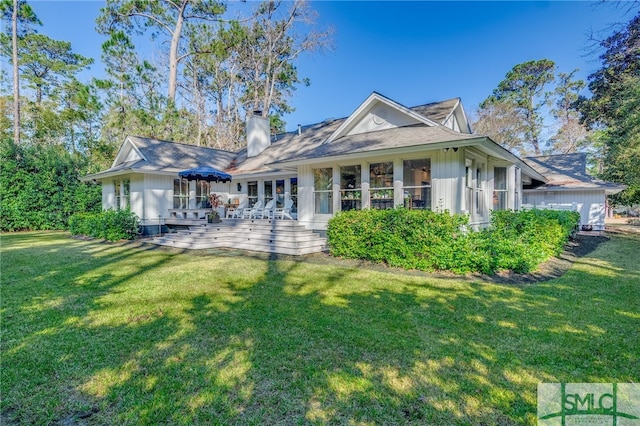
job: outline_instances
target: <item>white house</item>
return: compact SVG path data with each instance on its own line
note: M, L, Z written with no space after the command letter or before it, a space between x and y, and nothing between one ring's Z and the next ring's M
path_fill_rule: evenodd
M491 209L519 209L523 201L523 188L531 190L549 183L534 161L523 161L485 136L472 134L460 98L408 108L374 92L348 117L301 127L296 131L271 137L267 119L257 116L248 117L247 126L247 147L237 153L134 136L126 137L110 169L82 178L103 184L103 209L130 207L141 219L144 226L157 227L159 219L171 225L170 209L195 209L203 204L209 191L224 194L225 201L241 200L251 207L258 199L266 203L273 198L278 206L288 198L294 201L293 218L310 229L323 230L332 216L341 210L404 207L414 209L448 210L453 213L468 213L472 224L477 227L486 226ZM180 171L198 166L209 166L231 174L234 181L222 184L183 180L177 175Z

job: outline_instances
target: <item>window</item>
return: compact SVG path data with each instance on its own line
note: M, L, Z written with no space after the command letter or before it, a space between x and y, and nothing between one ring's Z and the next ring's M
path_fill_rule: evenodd
M208 197L211 191L211 183L203 180L196 180L196 204L197 208L207 208L211 207Z
M258 185L257 181L251 181L247 183L247 187L248 195L247 197L248 201L248 207L253 207L257 201L258 199Z
M403 191L405 202L405 207L412 209L431 209L431 180L430 159L418 159L414 160L403 160Z
M361 165L354 165L352 166L344 166L340 168L341 207L341 210L345 211L350 210L361 209L361 203L362 199L361 194Z
M467 159L465 169L465 208L470 215L474 210L474 190L472 160Z
M123 183L122 187L123 191L123 201L124 203L123 208L126 209L130 209L130 180L128 179L124 179L122 183Z
M333 168L321 168L319 169L313 169L314 179L314 210L316 214L333 214Z
M374 209L390 209L394 207L393 171L393 162L384 162L382 163L374 163L370 164L370 174L369 178L370 186L370 206Z
M180 208L178 209L188 208L189 194L189 187L187 179L174 179L173 200L173 208Z
M514 201L515 199L514 206L515 210L519 210L520 208L520 195L521 179L521 175L520 168L516 167L515 170L515 182L514 186L515 194Z
M290 181L291 186L291 190L290 197L293 202L292 210L290 210L294 213L298 212L297 211L298 191L297 178L291 178Z
M477 215L482 216L484 213L484 198L482 188L482 171L483 165L480 165L476 170L476 177L475 200L475 210Z
M280 208L285 206L284 205L285 185L284 186L285 181L283 180L276 180L276 207Z
M116 210L120 210L121 208L121 181L119 180L115 180L113 181L114 187L114 209Z
M264 184L264 201L265 205L272 200L273 200L273 181L264 181L263 186Z
M493 204L493 210L506 210L507 192L507 167L494 167L494 181Z

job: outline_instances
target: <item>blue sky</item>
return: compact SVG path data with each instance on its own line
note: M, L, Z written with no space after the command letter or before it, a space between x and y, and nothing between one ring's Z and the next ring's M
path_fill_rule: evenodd
M311 78L311 86L298 88L290 102L297 111L285 117L287 129L292 130L299 124L312 124L326 119L348 116L374 90L404 105L409 106L459 97L470 114L493 90L513 66L526 61L546 58L554 61L562 73L580 68L578 76L584 79L600 65L596 54L590 50L588 36L591 31L610 33L610 24L628 22L633 16L612 5L599 5L584 1L498 1L494 2L432 1L315 1L310 4L319 14L319 26L334 28L334 50L325 53L302 57L298 64L299 76ZM55 39L70 41L75 51L100 61L100 45L105 39L94 31L96 18L103 1L30 1L44 25L39 31ZM100 66L95 64L91 72L99 72Z

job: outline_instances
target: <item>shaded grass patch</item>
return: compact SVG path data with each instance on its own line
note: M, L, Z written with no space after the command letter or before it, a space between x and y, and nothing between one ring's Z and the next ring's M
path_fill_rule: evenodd
M558 279L534 285L507 285L469 278L388 273L335 262L328 264L221 251L186 252L134 243L115 244L69 239L67 234L54 232L2 235L2 311L1 408L3 424L57 423L89 421L95 424L536 424L536 388L538 382L630 382L640 377L638 338L640 266L635 262L640 236L615 235L587 256L576 260L572 269Z

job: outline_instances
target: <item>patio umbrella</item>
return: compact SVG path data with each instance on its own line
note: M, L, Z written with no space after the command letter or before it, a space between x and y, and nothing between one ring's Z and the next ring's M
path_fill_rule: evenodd
M216 169L206 166L205 166L195 168L182 171L178 173L179 176L187 179L188 180L203 180L211 182L229 182L233 179L231 175Z

